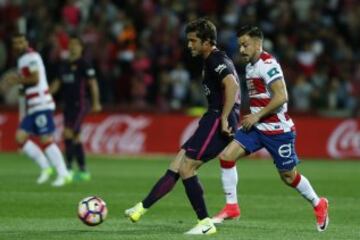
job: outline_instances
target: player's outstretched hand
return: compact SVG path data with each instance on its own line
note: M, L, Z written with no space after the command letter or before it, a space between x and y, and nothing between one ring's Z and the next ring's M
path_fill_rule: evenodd
M95 113L100 112L102 109L102 107L100 103L94 103L92 107L92 112Z
M246 114L241 122L242 127L246 130L248 130L256 123L260 120L259 116L256 114L248 114L247 116Z

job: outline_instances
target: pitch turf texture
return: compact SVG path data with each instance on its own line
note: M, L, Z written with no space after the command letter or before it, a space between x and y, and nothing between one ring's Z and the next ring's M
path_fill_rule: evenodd
M293 190L282 184L270 160L244 160L237 163L240 179L238 190L242 212L241 220L235 221L228 221L218 227L218 233L211 236L196 237L186 236L182 234L196 223L195 216L185 195L181 181L179 181L174 191L151 209L140 222L133 224L123 216L124 209L131 206L143 198L155 181L164 173L170 157L155 157L151 160L139 157L130 158L90 156L88 161L92 176L91 182L74 183L56 190L48 184L41 186L34 184L39 171L35 165L23 156L16 154L0 154L0 239L27 239L54 239L69 240L114 239L118 240L185 239L201 238L226 240L231 239L285 239L289 240L336 239L360 239L360 161L303 161L299 168L308 177L319 194L328 196L330 204L330 224L327 232L319 233L315 230L315 222L312 210L309 204ZM200 177L204 187L209 213L214 214L225 204L220 182L218 161L213 160L200 170ZM89 227L80 222L76 214L77 204L80 199L90 195L97 195L103 198L107 203L109 211L108 219L98 227Z

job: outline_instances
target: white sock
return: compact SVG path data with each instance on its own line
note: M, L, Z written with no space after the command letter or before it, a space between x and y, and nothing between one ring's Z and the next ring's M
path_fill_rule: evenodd
M237 204L238 200L237 199L237 188L238 176L236 166L235 166L231 168L221 168L221 175L222 185L225 195L227 204Z
M28 139L24 145L23 144L22 150L28 157L32 159L39 165L41 169L45 169L50 167L50 165L47 160L46 157L42 151L33 141L29 140Z
M68 175L68 171L65 164L63 156L60 150L56 144L54 143L53 143L46 147L45 152L52 165L56 168L57 171L59 176L64 176Z
M315 192L307 178L302 175L300 181L296 187L295 187L299 193L313 205L313 207L317 206L320 200L318 196Z

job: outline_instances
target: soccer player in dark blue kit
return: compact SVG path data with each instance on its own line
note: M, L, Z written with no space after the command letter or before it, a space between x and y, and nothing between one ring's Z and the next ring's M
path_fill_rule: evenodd
M135 222L139 221L141 216L158 200L171 191L179 178L181 177L188 198L199 220L198 224L184 234L201 235L206 235L215 233L216 229L208 214L203 195L203 190L195 171L203 164L217 156L231 140L232 131L236 130L239 118L240 100L239 80L232 61L228 58L224 52L220 51L216 48L216 29L213 23L205 19L198 19L189 23L186 27L186 31L188 46L191 52L192 56L200 56L204 58L203 75L203 87L208 103L208 110L202 117L199 122L199 126L193 135L187 140L171 163L167 171L163 177L159 179L145 199L137 204L133 207L125 210L125 214L131 221Z
M81 129L81 125L87 113L91 111L93 112L97 112L101 111L101 106L99 98L99 91L94 68L82 58L83 48L83 42L77 37L72 37L69 42L69 59L60 65L58 76L52 83L50 87L50 90L52 94L56 93L61 88L63 94L64 110L64 132L65 152L68 170L71 170L73 158L75 156L79 168L79 172L72 172L74 180L81 180L85 181L90 180L90 174L86 168L85 155L80 136Z

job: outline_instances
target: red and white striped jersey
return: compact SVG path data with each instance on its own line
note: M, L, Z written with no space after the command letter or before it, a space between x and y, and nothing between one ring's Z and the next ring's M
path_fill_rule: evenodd
M18 60L18 70L20 74L24 77L28 76L33 72L37 71L39 75L39 80L37 84L32 86L25 86L25 94L27 114L31 114L35 112L47 110L55 110L55 104L51 95L49 92L45 68L41 56L36 51L29 50L21 56Z
M246 67L246 80L250 101L250 109L251 113L256 113L269 104L272 96L270 85L274 80L279 80L285 83L282 70L279 64L273 56L266 52L263 52L257 62L253 64L249 63ZM285 103L278 108L274 114L271 114L261 119L255 126L259 130L265 134L271 135L289 132L295 130L294 123L287 113L287 103Z

